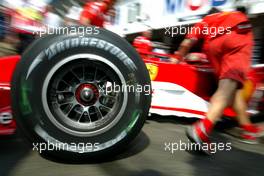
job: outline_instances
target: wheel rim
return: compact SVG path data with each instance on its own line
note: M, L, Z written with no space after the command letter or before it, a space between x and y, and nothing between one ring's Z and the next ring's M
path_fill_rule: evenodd
M127 103L127 92L122 91L118 92L108 91L113 89L113 86L120 85L126 85L125 80L119 69L113 64L106 59L100 56L89 54L79 54L67 58L56 64L50 71L45 79L42 94L44 109L52 123L56 125L60 129L70 134L77 136L91 136L100 134L110 129L119 121L123 114Z

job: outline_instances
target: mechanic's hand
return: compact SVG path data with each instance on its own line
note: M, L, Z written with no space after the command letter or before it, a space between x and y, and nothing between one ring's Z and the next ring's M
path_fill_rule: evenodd
M177 58L174 57L170 57L169 60L170 63L177 64L180 62Z
M180 63L183 59L183 57L177 52L176 51L172 57L170 57L170 62L176 64Z

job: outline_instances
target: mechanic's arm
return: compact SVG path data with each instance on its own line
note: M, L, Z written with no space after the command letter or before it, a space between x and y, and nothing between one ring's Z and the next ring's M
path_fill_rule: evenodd
M184 57L188 54L190 50L196 42L198 40L187 38L185 38L181 43L178 49L178 52L177 50L171 58L170 58L172 63L178 63L184 60Z
M201 32L196 32L198 31L202 31L204 26L204 25L203 21L195 24L192 28L191 32L187 34L185 38L181 43L178 49L170 59L172 63L178 63L184 60L184 57L188 54L190 50L196 43L199 39L203 38L203 36ZM199 30L196 29L200 28L199 29Z
M90 19L85 17L81 17L80 22L81 24L85 26L89 26L91 24L91 20Z

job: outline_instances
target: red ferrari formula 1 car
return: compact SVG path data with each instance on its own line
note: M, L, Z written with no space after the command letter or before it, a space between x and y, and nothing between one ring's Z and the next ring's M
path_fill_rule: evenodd
M149 52L140 52L141 56L144 60L151 76L153 93L152 94L152 100L150 112L151 113L162 115L171 115L187 117L191 117L204 118L206 111L207 113L210 98L216 90L217 86L217 81L212 67L204 54L200 53L192 53L187 56L184 62L177 64L173 64L169 62L170 55ZM258 114L263 108L263 100L262 95L263 95L264 65L258 64L259 65L254 65L248 75L248 80L244 83L243 96L249 104L248 112L251 114ZM224 113L225 116L232 117L236 115L231 108L227 108Z
M1 109L0 130L11 133L14 129L15 125L11 118L10 107L20 129L39 152L46 152L60 158L97 158L118 152L132 140L140 131L149 112L164 115L172 115L203 118L204 114L208 108L208 101L217 86L212 69L205 59L187 60L187 63L172 64L163 59L169 55L150 53L141 53L141 57L127 41L108 31L100 29L100 34L87 34L80 38L77 32L70 35L50 35L35 41L24 53L21 58L17 56L9 57L0 59L1 75L0 79L1 97L0 105ZM262 96L256 96L256 91L261 90L261 83L263 79L263 66L255 66L252 70L245 85L244 93L251 106L251 110L258 111ZM234 115L231 111L227 110L225 115ZM10 87L12 103L10 105Z

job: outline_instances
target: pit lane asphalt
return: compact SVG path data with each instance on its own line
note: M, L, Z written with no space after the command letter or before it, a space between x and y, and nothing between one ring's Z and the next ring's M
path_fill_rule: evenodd
M133 143L129 147L130 149L111 161L99 163L81 163L71 164L66 161L56 162L41 156L37 153L28 148L20 137L12 138L0 138L0 176L66 176L204 176L208 175L213 176L232 176L236 175L243 176L260 176L264 175L264 140L262 139L261 144L255 145L242 144L236 139L225 133L213 133L213 140L220 142L232 142L232 147L231 151L218 151L214 156L206 156L184 151L175 151L173 154L165 150L165 143L182 141L189 142L185 136L185 128L190 124L190 120L183 120L180 118L152 116L146 123L143 130ZM224 130L235 136L237 132L236 128L229 129L230 121L224 124L220 124L218 130Z

